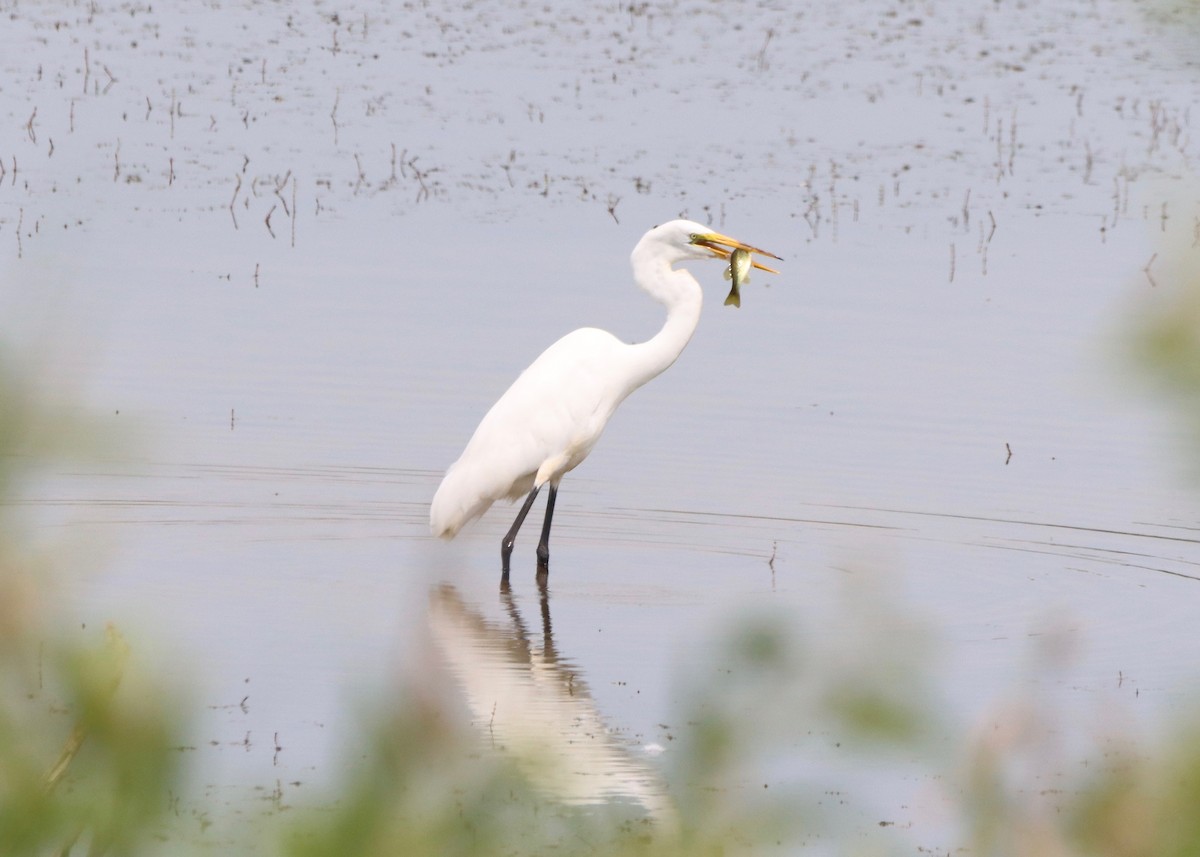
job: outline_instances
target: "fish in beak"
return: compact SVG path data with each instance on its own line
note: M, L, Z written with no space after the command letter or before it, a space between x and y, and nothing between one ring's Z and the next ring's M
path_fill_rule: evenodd
M693 235L691 239L692 243L706 248L717 257L724 259L728 258L735 249L782 261L782 257L768 251L752 246L720 233L713 232ZM756 262L752 262L752 267L772 273L779 273L778 270Z
M758 254L782 261L782 258L770 252L751 246L720 233L706 233L692 236L692 243L704 247L720 259L729 259L730 265L724 276L731 280L731 291L724 304L740 307L740 285L748 280L748 273L751 267L772 273L780 271L753 260L752 255Z

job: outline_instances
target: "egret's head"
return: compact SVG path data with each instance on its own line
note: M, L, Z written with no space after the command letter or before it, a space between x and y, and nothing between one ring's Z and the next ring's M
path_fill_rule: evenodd
M679 219L657 226L649 231L642 240L641 244L651 244L656 246L658 252L673 262L695 259L727 258L734 249L742 249L754 254L777 259L782 258L770 252L751 246L713 230L709 227L694 221ZM775 269L754 262L753 267L773 273L779 273Z

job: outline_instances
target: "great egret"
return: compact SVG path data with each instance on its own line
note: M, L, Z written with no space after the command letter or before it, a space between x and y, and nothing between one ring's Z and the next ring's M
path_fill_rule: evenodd
M616 408L628 395L670 367L688 343L699 322L703 294L695 277L674 265L695 260L729 257L734 248L777 259L776 255L748 245L689 220L675 220L651 229L640 240L630 256L636 284L668 309L663 329L646 342L628 345L606 331L586 327L568 334L549 347L524 371L485 415L458 460L448 469L431 503L430 524L433 535L452 539L465 524L482 515L497 499L527 498L501 544L502 581L508 578L511 551L517 534L542 486L550 484L545 516L537 553L539 574L548 572L548 541L559 481L587 457ZM754 267L774 273L778 271L755 262Z

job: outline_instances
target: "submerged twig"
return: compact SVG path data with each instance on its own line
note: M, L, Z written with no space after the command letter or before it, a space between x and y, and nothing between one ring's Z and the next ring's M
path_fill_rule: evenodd
M362 187L366 182L366 178L359 155L356 152L353 157L357 168L357 179L354 188L354 194L357 195Z
M283 178L275 183L274 194L281 202L285 215L291 217L291 211L287 202L281 192L287 185L292 176L290 168Z
M759 51L756 56L756 63L758 71L766 71L769 65L766 59L766 53L769 45L775 34L774 28L768 28L766 32L764 41Z
M236 230L238 228L238 224L234 207L242 185L242 178L240 174L235 174L236 184L234 192L228 207Z
M290 243L293 249L295 246L297 208L296 204L297 180L293 175L292 184L291 226Z
M330 116L334 131L334 139L335 145L338 145L339 139L339 135L338 134L339 128L336 116L338 107L340 102L340 89L337 89L335 95L335 101Z

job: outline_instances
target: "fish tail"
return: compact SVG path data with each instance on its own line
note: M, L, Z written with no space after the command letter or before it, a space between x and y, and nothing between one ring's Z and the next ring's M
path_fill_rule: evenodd
M727 306L731 305L740 309L740 294L735 291L731 291L723 303Z

